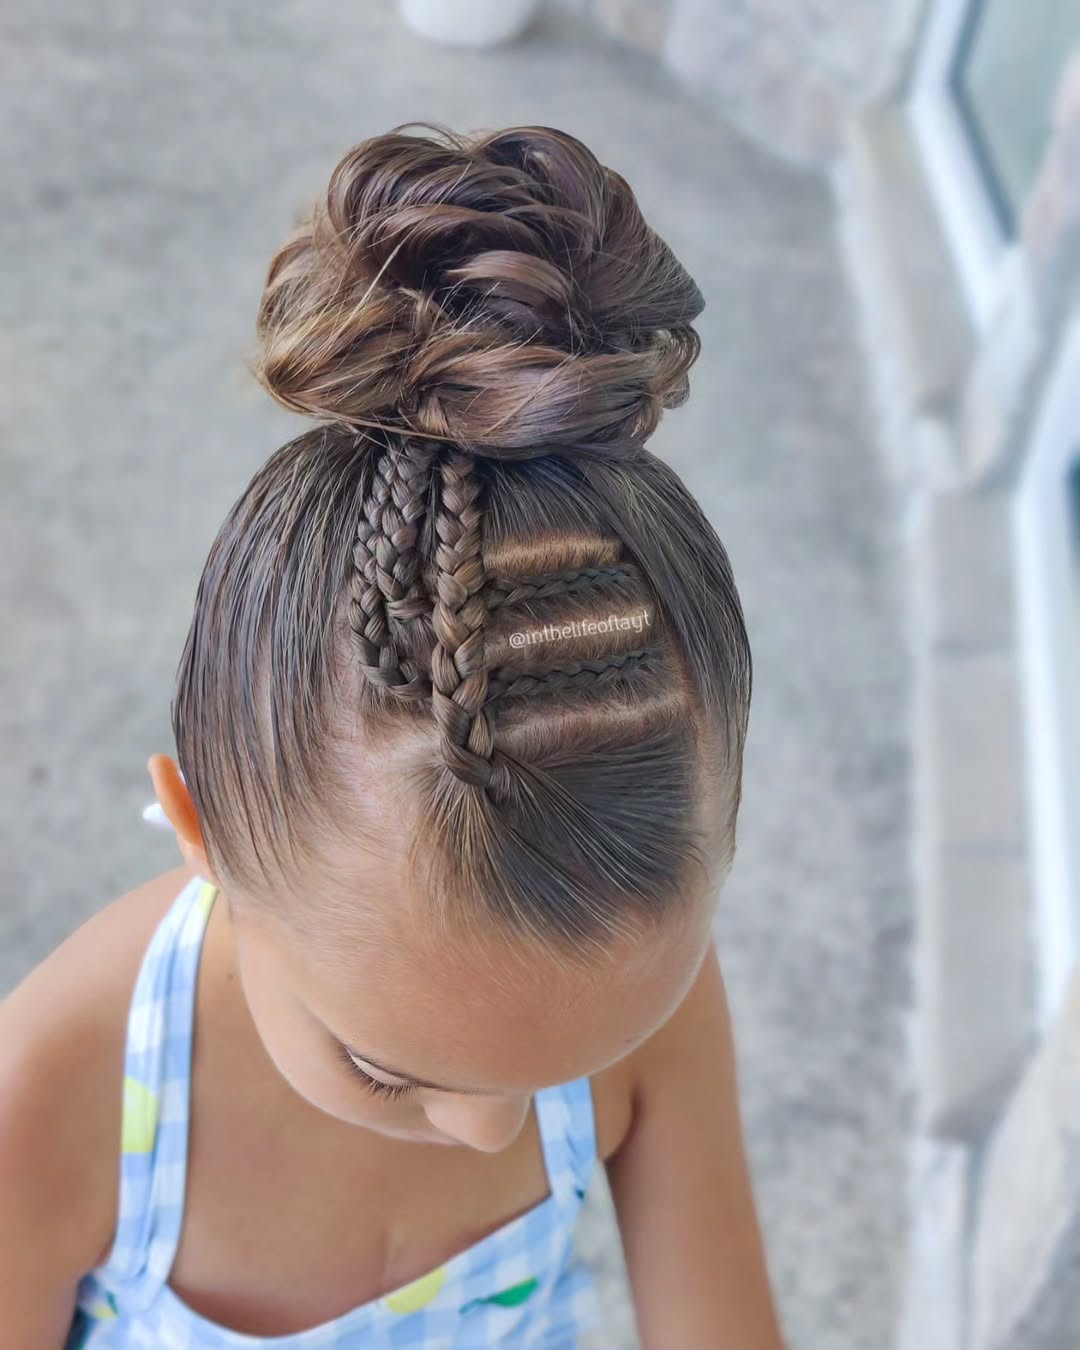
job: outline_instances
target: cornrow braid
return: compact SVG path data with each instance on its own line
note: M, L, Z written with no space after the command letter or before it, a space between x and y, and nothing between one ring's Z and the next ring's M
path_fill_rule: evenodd
M660 671L665 669L665 656L662 647L655 645L620 653L606 658L568 663L532 671L499 667L489 673L488 703L498 698L550 693L561 690L601 686L639 671Z
M518 604L531 600L544 599L581 592L590 592L609 587L618 592L638 590L641 582L639 569L627 563L619 563L605 567L586 567L555 573L541 580L525 580L517 578L498 576L489 577L483 589L489 611L501 606Z
M419 541L437 451L408 442L399 451L387 450L376 459L366 509L358 526L353 558L359 585L351 607L363 675L395 699L421 704L430 699L440 729L446 766L464 782L489 789L497 766L494 727L485 710L495 699L599 687L637 672L664 670L666 656L660 643L603 657L529 669L506 666L487 672L483 658L486 615L498 608L561 596L602 591L635 592L640 586L640 570L628 562L568 569L540 578L526 579L484 574L481 547L482 504L474 457L461 452L441 465L442 498L437 516L437 543L434 598L424 591ZM403 621L429 616L437 642L429 672L414 660L402 656L392 636L390 618Z
M402 623L428 614L432 605L423 588L418 537L427 509L434 447L407 441L399 448L388 448L376 456L368 498L357 526L353 551L354 589L349 608L350 624L363 673L370 682L392 693L396 699L420 700L430 696L429 676L414 660L402 656L391 634L391 619Z

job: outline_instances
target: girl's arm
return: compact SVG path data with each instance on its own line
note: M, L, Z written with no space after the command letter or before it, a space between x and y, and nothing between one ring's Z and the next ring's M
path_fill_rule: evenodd
M95 1265L105 1235L98 1180L109 1155L96 1146L101 1136L88 1122L98 1121L102 1079L101 1038L95 1012L78 1004L78 993L92 978L80 958L90 954L74 935L38 964L0 1004L0 1346L12 1350L60 1350L69 1339L81 1277ZM117 1074L115 1088L119 1097L121 1085Z
M738 1107L735 1055L729 1011L714 943L691 990L668 1022L635 1054L632 1124L621 1147L605 1164L631 1285L642 1350L784 1350L747 1166Z

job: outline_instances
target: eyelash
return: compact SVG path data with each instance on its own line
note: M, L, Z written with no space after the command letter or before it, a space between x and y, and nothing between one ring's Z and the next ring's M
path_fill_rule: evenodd
M367 1089L371 1094L389 1100L395 1099L408 1095L414 1090L412 1085L402 1084L393 1085L384 1083L375 1079L359 1067L346 1048L339 1042L337 1046L339 1054L345 1064Z

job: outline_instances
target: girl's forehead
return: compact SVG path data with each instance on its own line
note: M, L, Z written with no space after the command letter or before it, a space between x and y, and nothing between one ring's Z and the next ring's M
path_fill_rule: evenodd
M315 961L297 949L264 949L261 977L271 981L296 1018L312 1031L344 1042L372 1062L411 1077L501 1091L561 1081L595 1072L621 1058L663 1024L685 996L704 954L710 934L708 921L675 925L649 942L629 946L596 971L562 969L539 951L515 961L501 944L456 942L434 950L410 948L405 933L382 947L375 943L344 944L333 963Z

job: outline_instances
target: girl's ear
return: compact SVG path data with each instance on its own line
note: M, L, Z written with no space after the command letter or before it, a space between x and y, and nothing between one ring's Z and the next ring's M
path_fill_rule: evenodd
M174 760L165 754L157 753L149 758L147 765L156 797L175 832L180 850L186 861L211 881L217 881L212 876L203 841L197 814L190 792Z

